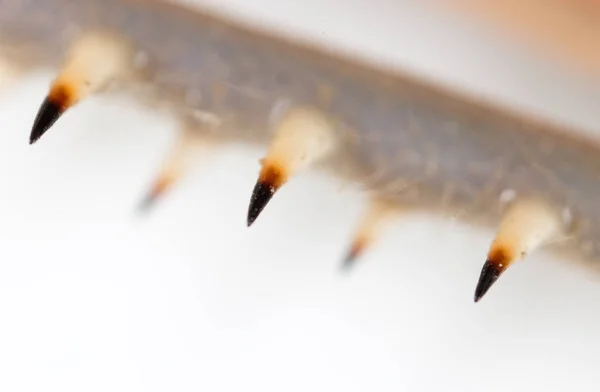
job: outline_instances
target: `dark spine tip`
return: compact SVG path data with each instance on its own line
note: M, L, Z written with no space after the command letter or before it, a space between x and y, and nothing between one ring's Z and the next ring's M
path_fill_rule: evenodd
M157 180L138 205L138 213L143 214L148 213L150 209L152 209L169 187L171 184L172 179L162 177Z
M50 97L46 97L46 98L40 107L37 114L31 131L29 143L32 144L41 138L53 125L63 113L63 109L61 105L53 101Z
M143 214L147 214L153 207L156 203L157 199L157 195L155 194L148 194L143 198L139 204L138 203L137 210L138 214L142 215Z
M361 248L357 246L353 246L348 252L345 257L342 263L341 267L342 271L346 272L352 269L356 263L359 256L361 252Z
M475 291L474 300L476 303L482 298L501 275L504 269L501 264L494 263L488 259L487 259L481 271L480 277Z
M270 184L259 180L256 184L252 193L251 199L248 211L247 222L247 226L250 227L258 217L262 211L271 199L276 192L276 188Z

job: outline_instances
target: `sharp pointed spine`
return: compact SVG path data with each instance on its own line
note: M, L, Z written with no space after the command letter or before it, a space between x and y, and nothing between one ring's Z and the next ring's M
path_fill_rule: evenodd
M482 298L505 270L507 266L507 263L503 262L504 258L499 259L494 257L491 258L488 256L481 271L477 286L475 290L474 301L477 302Z
M371 247L380 236L385 226L395 217L399 214L400 209L392 204L382 200L376 199L370 202L368 207L363 215L355 232L349 249L342 264L343 270L348 270L354 266L357 260L364 252L367 248Z
M40 107L32 126L29 141L31 145L42 137L66 111L88 96L105 88L110 82L131 69L133 65L133 57L132 52L123 40L98 32L84 34L73 44L64 61L59 74L54 80L46 97Z
M536 199L517 199L508 206L501 221L495 237L490 247L475 290L474 301L478 302L488 291L497 280L515 261L524 259L528 254L553 241L565 233L569 223L565 219L562 210Z
M247 226L251 226L278 190L295 174L308 168L324 159L332 153L336 144L334 124L318 110L302 107L292 107L286 109L279 120L275 124L275 132L266 155L261 161L262 165L259 176L252 193L247 216Z
M158 201L161 197L173 187L176 182L180 180L196 161L198 157L207 151L209 145L211 144L207 138L201 137L191 130L184 130L177 139L174 146L164 160L150 188L138 206L139 213L147 213Z
M367 246L367 244L360 240L355 239L352 243L343 261L342 266L342 270L347 271L353 268L357 260Z

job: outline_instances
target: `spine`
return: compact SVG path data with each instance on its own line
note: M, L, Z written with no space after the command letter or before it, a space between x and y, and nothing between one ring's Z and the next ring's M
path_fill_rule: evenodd
M42 98L29 135L30 144L40 143L60 126L60 119L89 96L105 92L127 93L153 107L166 107L182 123L182 141L167 161L143 205L145 209L170 187L189 163L189 145L233 142L258 143L267 149L254 188L250 193L247 220L251 227L280 188L301 172L319 167L364 187L372 196L373 208L369 209L350 251L346 265L352 264L381 227L380 222L399 211L423 210L452 215L472 224L496 225L497 232L486 258L474 299L478 301L513 262L542 247L559 250L574 260L595 261L600 253L600 208L596 207L600 189L597 183L600 151L598 144L545 124L522 118L402 75L391 75L359 63L274 37L201 13L163 2L126 0L46 1L0 0L0 33L5 62L19 68L50 66L57 71L46 96Z

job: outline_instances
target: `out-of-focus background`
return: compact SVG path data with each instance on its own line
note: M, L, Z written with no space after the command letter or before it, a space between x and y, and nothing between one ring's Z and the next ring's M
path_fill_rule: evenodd
M0 102L0 179L0 390L5 391L382 391L595 391L600 381L597 365L600 348L600 282L541 251L509 269L479 304L473 304L473 292L493 233L471 229L452 221L412 216L398 220L364 256L351 274L340 274L340 263L365 203L364 195L319 172L300 175L282 189L250 230L245 226L245 215L263 151L233 146L199 157L197 167L144 219L133 212L173 140L175 123L163 114L145 112L130 102L93 98L81 104L34 147L27 144L29 128L52 75L40 72L1 94ZM352 53L391 67L397 66L593 133L600 131L600 83L591 72L585 76L569 65L562 66L536 55L533 49L491 32L488 22L476 26L422 2L390 0L273 1L205 0L194 2L266 27Z

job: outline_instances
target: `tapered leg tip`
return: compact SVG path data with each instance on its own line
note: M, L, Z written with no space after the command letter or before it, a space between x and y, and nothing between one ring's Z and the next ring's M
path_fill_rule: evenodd
M351 272L353 269L355 264L355 260L353 259L345 259L341 264L340 268L340 272L343 273L347 274Z
M247 226L250 227L258 217L262 211L266 206L274 195L276 191L276 187L269 183L265 182L259 180L256 184L253 191L248 211L247 220Z
M355 265L360 254L362 250L361 246L354 245L348 252L345 257L341 265L341 270L346 273L350 271Z
M494 263L488 259L485 263L481 271L480 277L477 286L475 290L474 298L474 302L477 303L488 291L500 276L504 270L503 264Z
M151 209L155 207L155 206L170 187L173 182L173 178L163 177L156 181L156 182L139 203L137 207L137 214L143 215L149 213Z
M138 215L144 215L148 214L150 210L154 207L156 201L156 197L153 195L147 195L140 201L136 208L136 211Z
M47 97L42 104L39 109L30 133L29 144L31 145L38 141L54 124L60 117L64 111L61 104L55 102L48 97Z

